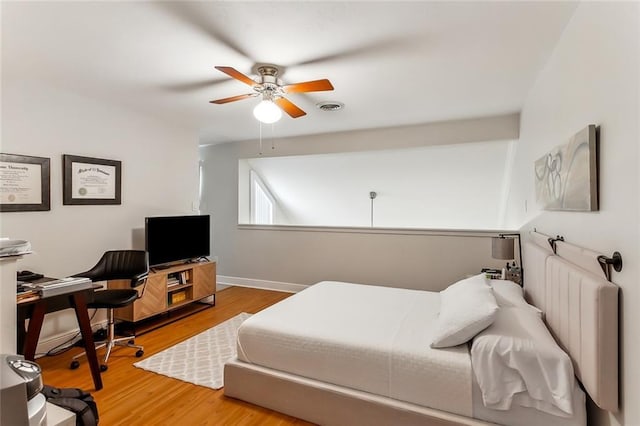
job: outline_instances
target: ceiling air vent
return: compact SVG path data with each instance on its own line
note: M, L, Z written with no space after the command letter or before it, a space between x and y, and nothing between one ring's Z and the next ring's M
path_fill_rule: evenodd
M326 111L331 112L341 110L344 106L344 104L340 102L332 101L328 101L324 102L321 102L316 104L317 108L323 111Z

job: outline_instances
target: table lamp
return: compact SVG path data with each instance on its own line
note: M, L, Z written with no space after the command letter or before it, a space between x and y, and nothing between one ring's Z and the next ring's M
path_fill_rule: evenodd
M518 238L519 248L519 262L522 263L522 258L520 245L519 234L499 234L499 237L492 237L492 258L505 260L514 262L512 266L510 266L508 261L503 271L503 279L507 279L507 273L513 281L520 283L522 282L522 269L517 267L515 261L515 239Z

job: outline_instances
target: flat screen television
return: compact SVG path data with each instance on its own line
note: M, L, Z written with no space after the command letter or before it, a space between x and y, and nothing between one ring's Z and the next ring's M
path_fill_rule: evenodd
M155 266L174 262L185 261L207 256L210 254L210 215L193 215L191 216L181 216L149 217L145 218L145 248L149 255L149 264Z

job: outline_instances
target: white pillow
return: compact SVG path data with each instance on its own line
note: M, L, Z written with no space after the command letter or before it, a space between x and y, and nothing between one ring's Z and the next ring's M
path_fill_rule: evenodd
M492 323L498 307L492 291L488 285L485 274L481 274L458 282L440 292L441 298L440 312L436 324L433 338L431 348L443 348L463 344Z
M508 410L513 404L537 409L557 416L568 417L573 415L572 396L575 380L572 364L568 355L558 346L538 314L530 309L502 307L498 312L492 325L480 333L473 339L471 351L472 367L486 407L498 410Z
M521 286L512 281L491 279L489 283L493 290L497 302L500 307L516 307L532 309L540 315L542 314L542 311L536 307L527 303L527 302L524 298L523 290Z

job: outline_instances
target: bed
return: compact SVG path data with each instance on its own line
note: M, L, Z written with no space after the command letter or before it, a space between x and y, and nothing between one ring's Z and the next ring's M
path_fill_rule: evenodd
M253 316L240 327L238 339L238 358L225 366L225 394L320 424L413 425L474 425L495 423L526 425L586 425L585 396L576 379L572 384L572 415L562 417L515 404L507 411L485 408L481 390L473 370L469 346L461 345L440 349L430 348L440 304L440 293L323 281ZM617 410L617 378L603 373L617 367L617 342L611 342L611 336L617 336L617 288L602 278L554 254L543 237L535 234L525 248L525 265L528 273L526 292L528 299L543 311L552 334L570 357L577 377L591 397L602 408L612 411Z

